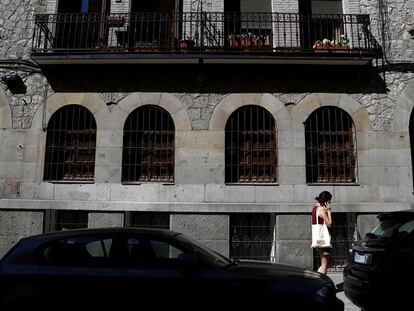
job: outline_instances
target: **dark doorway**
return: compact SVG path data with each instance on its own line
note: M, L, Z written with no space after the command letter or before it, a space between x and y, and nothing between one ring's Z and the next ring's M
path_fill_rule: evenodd
M110 8L110 0L60 0L58 4L58 13L102 13L109 12Z
M171 12L179 10L180 6L180 1L178 0L146 0L148 1L142 0L132 0L131 5L131 11L132 13L143 12Z
M312 1L308 0L299 0L299 9L300 27L301 43L302 47L307 48L311 48L314 40L315 38L311 35L314 33L311 21L313 20L311 19L312 13Z
M85 49L97 47L105 38L105 30L103 20L103 14L110 11L110 0L60 0L58 4L58 15L56 23L56 35L54 43L56 49L74 48Z
M225 0L224 3L224 11L225 15L224 19L225 21L224 38L228 38L230 34L231 35L240 35L241 31L241 7L240 0Z
M132 0L131 5L131 21L129 26L130 42L131 45L139 49L143 49L148 48L152 50L157 49L169 49L174 45L178 34L180 30L179 23L173 21L179 20L177 14L182 11L182 4L181 0Z

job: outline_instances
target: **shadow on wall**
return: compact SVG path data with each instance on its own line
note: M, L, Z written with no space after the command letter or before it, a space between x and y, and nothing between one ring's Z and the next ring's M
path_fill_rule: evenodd
M252 64L226 65L132 65L127 65L49 65L42 68L52 87L55 92L167 92L200 93L289 93L319 92L332 93L386 93L386 86L379 71L371 66L347 66L335 65L329 66L317 65L256 65Z

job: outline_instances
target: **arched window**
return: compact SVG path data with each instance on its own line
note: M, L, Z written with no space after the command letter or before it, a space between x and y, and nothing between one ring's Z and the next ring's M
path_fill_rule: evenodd
M258 106L251 105L242 107L236 110L229 118L226 124L225 133L225 179L226 183L272 183L277 182L277 168L276 131L275 122L273 116L266 110Z
M161 107L148 105L137 108L131 113L126 120L124 128L122 174L122 182L174 182L174 148L175 128L174 123L169 113Z
M307 183L356 183L356 166L357 162L356 151L356 137L355 128L351 117L343 110L339 108L331 106L327 106L318 109L311 114L305 123L306 157L306 175Z
M61 108L53 114L49 121L47 129L46 150L44 173L44 180L51 181L94 181L96 138L96 122L91 112L84 107L77 105L69 105Z

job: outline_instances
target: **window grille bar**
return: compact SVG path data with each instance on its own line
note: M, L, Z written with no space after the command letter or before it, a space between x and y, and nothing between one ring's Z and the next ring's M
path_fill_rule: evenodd
M46 232L60 231L62 230L73 229L88 228L88 211L68 210L45 210L44 215L44 227L43 231Z
M132 112L125 123L124 132L122 182L149 182L153 181L164 182L174 182L174 143L175 129L173 121L169 113L160 107L147 105L139 108Z
M53 181L67 181L72 182L93 181L94 177L96 140L96 123L92 114L86 108L76 105L68 105L58 110L50 119L47 130L46 149L44 172L44 180Z
M306 171L308 183L356 183L356 170L355 129L351 118L346 112L339 108L335 107L324 107L314 111L305 123L306 149Z
M272 214L230 214L230 254L231 258L269 261L273 240L273 227Z
M276 167L277 163L276 142L276 129L274 120L271 114L264 109L258 106L245 106L235 111L230 117L226 125L226 160L226 183L271 183L277 181Z

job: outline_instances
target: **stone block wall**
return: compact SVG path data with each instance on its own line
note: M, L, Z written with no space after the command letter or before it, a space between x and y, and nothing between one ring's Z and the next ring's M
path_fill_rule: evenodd
M171 230L183 233L197 240L226 256L229 256L229 216L227 215L192 214L177 214L171 215L170 224Z
M88 228L95 228L116 227L123 227L124 225L124 214L122 213L100 213L90 212L88 215Z
M43 229L43 211L15 211L1 210L0 208L0 258L21 238L33 235L42 233Z

